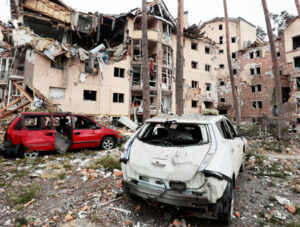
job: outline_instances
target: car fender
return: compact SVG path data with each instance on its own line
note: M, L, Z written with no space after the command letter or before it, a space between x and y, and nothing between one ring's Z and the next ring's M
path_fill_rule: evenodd
M219 149L218 150L210 162L205 169L207 171L216 172L229 178L232 179L233 173L234 172L233 167L232 159L231 154L231 150L229 146L227 145L221 146L223 147L218 146Z

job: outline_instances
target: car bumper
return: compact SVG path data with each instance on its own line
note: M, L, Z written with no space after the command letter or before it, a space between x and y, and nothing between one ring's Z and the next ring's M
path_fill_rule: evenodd
M132 194L145 199L148 199L168 204L178 206L188 207L191 208L201 208L202 211L203 209L203 213L209 213L208 206L209 206L209 202L207 198L202 196L194 195L186 195L179 192L173 191L165 191L165 190L152 187L145 186L137 183L137 184L127 181L123 181L123 185L126 191Z

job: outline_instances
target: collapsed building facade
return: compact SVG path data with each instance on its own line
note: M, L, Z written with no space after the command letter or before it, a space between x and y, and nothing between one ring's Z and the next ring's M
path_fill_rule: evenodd
M115 15L84 13L76 11L69 7L59 0L10 0L12 19L18 20L18 26L0 24L1 70L0 93L2 110L11 111L26 104L21 88L28 93L40 95L32 100L34 104L47 100L61 110L92 115L106 115L117 118L124 114L137 121L141 121L143 112L142 55L141 42L142 38L141 23L141 10L137 8L127 13ZM205 109L218 109L221 114L233 115L233 109L225 46L226 40L224 18L216 18L199 26L188 26L187 13L185 13L184 48L184 113L200 113ZM230 30L233 64L241 111L242 119L248 121L267 116L276 117L276 108L274 108L274 86L269 46L257 38L255 26L241 18L230 19ZM150 112L152 116L162 113L175 113L175 79L176 41L176 21L171 14L162 0L156 0L148 4L148 40L150 87ZM288 113L286 118L297 121L300 108L297 104L299 95L299 83L294 58L298 53L290 45L290 40L297 36L298 18L283 31L277 42L282 72L282 82L284 90L288 95L288 100L285 105ZM294 42L298 45L297 38Z

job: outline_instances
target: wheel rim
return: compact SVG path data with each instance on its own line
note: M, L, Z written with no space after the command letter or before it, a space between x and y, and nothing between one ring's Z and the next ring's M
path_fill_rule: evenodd
M24 156L30 159L36 158L38 156L38 152L37 151L34 151L30 152L25 152Z
M112 140L108 139L109 140L105 140L103 143L103 147L105 150L112 149L114 144Z

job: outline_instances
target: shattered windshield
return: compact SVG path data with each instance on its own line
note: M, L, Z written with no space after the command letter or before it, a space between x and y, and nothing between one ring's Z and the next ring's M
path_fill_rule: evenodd
M209 143L209 137L207 129L207 125L201 124L174 123L172 122L165 122L163 123L150 123L146 124L138 135L138 139L145 142L156 145L168 146L189 145L204 144Z

